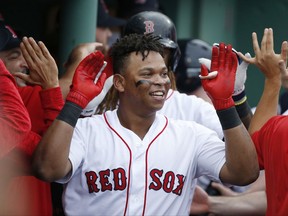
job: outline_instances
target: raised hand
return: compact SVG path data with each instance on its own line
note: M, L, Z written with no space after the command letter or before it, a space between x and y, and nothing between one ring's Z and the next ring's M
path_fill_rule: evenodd
M212 58L210 71L217 71L218 75L214 78L210 79L205 79L206 76L209 76L209 72L207 67L202 64L201 67L201 79L202 85L204 89L207 93L211 100L216 110L221 110L229 108L234 106L234 102L232 96L234 89L235 79L237 67L237 59L236 55L232 50L232 46L230 45L225 46L225 43L220 43L219 48L217 46L213 46L212 51Z
M29 74L17 73L14 75L20 78L31 84L41 85L43 89L51 88L59 86L58 73L58 68L54 58L53 58L43 42L39 41L38 43L31 37L24 37L20 46L23 56L25 59L29 68Z
M112 59L107 59L107 64L104 69L104 73L106 73L106 79L102 90L99 95L98 95L91 101L89 103L83 110L81 114L83 116L90 116L94 114L97 109L99 105L103 100L113 84L113 72L112 61L109 61Z
M287 58L287 41L283 41L281 48L281 53L277 55L274 51L273 32L272 28L265 28L260 47L258 42L257 35L254 31L252 34L253 50L254 48L255 57L251 58L248 58L245 56L240 52L238 52L238 55L240 55L242 59L248 63L256 65L268 79L274 79L274 78L278 79L281 75L280 69L279 66L279 61L283 60L286 64ZM275 68L279 68L276 71Z
M75 73L75 71L80 62L88 55L96 51L102 47L102 44L97 42L93 42L89 43L82 43L75 46L69 55L68 59L67 60L64 65L65 70L64 74L60 77L59 81L62 92L63 98L66 99L68 92L69 94L70 88L71 83L72 85L72 80Z
M236 74L235 84L233 94L234 97L244 91L245 87L245 83L247 78L247 71L249 64L248 62L242 60L237 51L233 48L232 47L232 51L237 54L238 64ZM199 60L200 64L204 64L210 71L211 62L211 59L201 58ZM250 58L251 58L251 56L249 52L245 53L245 57ZM214 43L213 46L215 46L219 47L219 45L218 43Z
M82 60L76 69L70 89L70 91L67 96L66 100L74 103L84 109L91 100L98 95L99 95L103 88L107 76L105 71L101 73L103 67L104 65L104 55L99 51L90 54ZM98 78L96 83L94 83L96 77L99 72L102 74Z

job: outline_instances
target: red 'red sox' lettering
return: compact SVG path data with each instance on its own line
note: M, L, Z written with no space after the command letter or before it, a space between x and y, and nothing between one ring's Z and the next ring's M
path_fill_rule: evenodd
M150 175L152 179L152 181L149 186L149 189L156 190L160 190L162 187L165 192L170 193L172 192L173 193L180 196L181 195L184 184L184 176L179 174L175 175L174 172L170 171L165 174L163 181L163 183L162 183L160 178L161 178L163 174L163 170L153 169L152 171L151 169ZM178 183L175 189L173 191L173 189L175 185L175 180L176 176L178 180Z
M123 190L126 188L127 182L126 183L127 178L125 172L126 171L122 168L112 169L112 174L110 169L100 171L98 176L96 172L92 171L87 172L85 173L87 185L88 187L89 193L93 193L94 192L96 193L100 191L100 190L97 185L96 182L99 176L99 182L101 187L101 191L103 192L109 190L107 191L112 191L112 184L109 180L110 174L113 176L114 190Z
M101 192L116 190L121 191L125 190L127 186L127 177L125 170L122 168L119 168L111 170L109 169L99 171L98 175L95 171L90 171L85 173L87 185L88 187L89 193L98 193L101 189ZM164 174L163 170L155 169L150 171L150 176L152 181L149 186L149 189L157 191L163 189L167 193L173 193L177 195L181 195L184 184L185 179L183 175L177 174L171 171ZM108 178L111 176L112 178Z

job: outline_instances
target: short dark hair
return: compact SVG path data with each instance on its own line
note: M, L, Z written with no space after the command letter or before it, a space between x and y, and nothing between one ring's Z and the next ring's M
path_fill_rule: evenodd
M147 57L150 51L154 51L160 53L161 56L164 56L164 48L162 44L160 42L161 37L151 34L140 35L138 34L131 34L123 37L115 42L111 48L110 53L111 58L112 56L113 64L113 69L114 73L121 73L128 56L133 52L136 52L136 54L141 53L143 58L143 60Z

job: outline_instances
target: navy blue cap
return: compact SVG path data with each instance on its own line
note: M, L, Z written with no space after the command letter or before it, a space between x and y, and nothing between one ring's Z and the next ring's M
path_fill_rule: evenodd
M20 40L12 28L8 25L7 25L2 21L0 21L0 51L3 51L12 49L20 46L21 41Z

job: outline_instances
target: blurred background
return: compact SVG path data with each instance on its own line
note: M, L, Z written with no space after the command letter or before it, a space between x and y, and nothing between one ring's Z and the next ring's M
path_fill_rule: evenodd
M241 51L242 53L249 52L254 56L251 37L253 31L258 34L258 40L261 40L264 28L267 27L272 27L274 31L275 49L279 54L282 41L287 40L288 34L287 22L288 8L288 0L179 0L175 1L169 0L151 1L157 4L158 9L172 19L177 29L178 39L193 38L199 38L211 44L218 42L230 43L237 51ZM0 0L0 12L5 21L13 27L19 35L31 36L44 42L56 60L59 66L61 75L61 68L73 46L78 43L95 41L95 30L97 15L97 6L98 0ZM263 75L253 66L249 66L247 77L246 91L250 105L255 106L259 100L263 87ZM105 0L110 14L117 17L126 18L132 13L132 9L129 4L129 0ZM145 2L145 0L138 0L138 2Z

